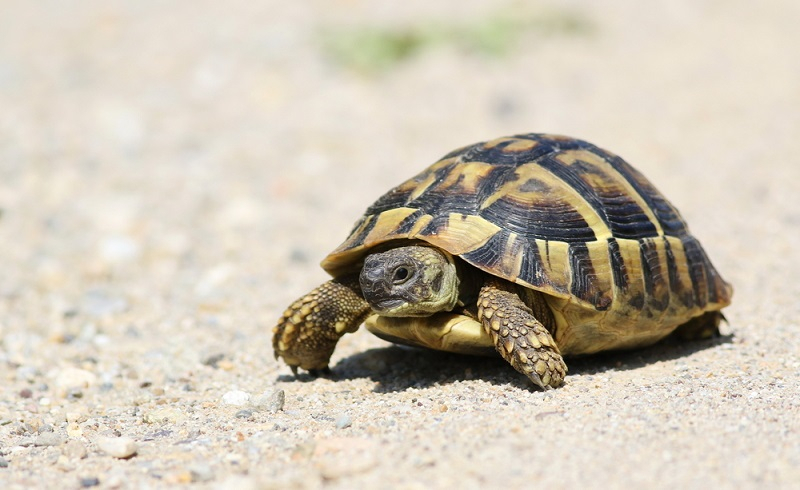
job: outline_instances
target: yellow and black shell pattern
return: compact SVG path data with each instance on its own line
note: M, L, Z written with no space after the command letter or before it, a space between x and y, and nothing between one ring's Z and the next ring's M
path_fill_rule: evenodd
M440 248L486 272L563 300L575 307L599 312L612 309L616 316L631 312L639 316L643 310L657 324L665 317L689 319L706 311L718 310L730 302L731 288L718 274L698 241L691 235L679 213L644 176L619 157L586 141L557 135L525 134L475 144L456 150L378 199L356 224L348 239L322 261L322 267L334 276L353 270L373 247L398 240L421 240Z

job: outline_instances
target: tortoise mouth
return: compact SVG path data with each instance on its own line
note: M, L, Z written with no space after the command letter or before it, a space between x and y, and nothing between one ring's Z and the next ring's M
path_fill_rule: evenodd
M377 301L371 305L372 309L376 312L384 316L391 316L392 311L399 309L407 303L401 299L395 298L388 298Z
M393 299L387 299L378 301L371 305L372 310L381 316L386 317L399 318L406 317L410 318L425 317L431 316L435 312L419 311L419 312L411 310L408 307L409 303L402 299L395 298Z

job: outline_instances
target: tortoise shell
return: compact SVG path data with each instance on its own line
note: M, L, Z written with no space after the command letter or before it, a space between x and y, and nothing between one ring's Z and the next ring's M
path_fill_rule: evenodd
M612 348L633 346L655 341L679 325L707 311L719 310L730 302L732 290L715 269L697 239L692 236L679 213L644 176L619 157L585 141L557 135L525 134L475 144L453 151L422 172L381 196L355 225L349 237L322 262L322 267L335 277L358 268L373 247L404 240L421 240L444 250L483 271L548 295L560 326L557 340L563 351L585 353ZM625 319L620 328L603 327Z

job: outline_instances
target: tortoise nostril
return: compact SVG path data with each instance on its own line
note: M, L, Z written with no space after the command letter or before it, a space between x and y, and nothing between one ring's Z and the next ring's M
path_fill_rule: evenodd
M379 261L374 260L374 257L370 257L366 260L362 270L359 281L361 285L362 289L371 291L378 289L385 289L384 283L386 282L385 275L385 270Z
M371 287L380 282L382 278L382 272L378 269L369 269L365 268L362 272L360 280L362 287Z

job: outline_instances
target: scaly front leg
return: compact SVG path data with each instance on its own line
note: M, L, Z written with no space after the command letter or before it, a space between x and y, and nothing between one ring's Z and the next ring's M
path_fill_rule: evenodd
M296 375L298 367L308 370L312 375L328 371L328 363L338 341L344 334L356 331L372 310L360 294L357 275L328 281L296 301L286 310L273 331L273 346L276 359L282 358Z
M567 367L553 338L540 319L536 318L531 308L522 301L512 285L503 281L491 280L481 289L478 300L478 315L485 329L490 335L499 354L517 370L543 389L550 389L561 385L566 374ZM533 297L533 308L542 315L548 310L541 297Z

